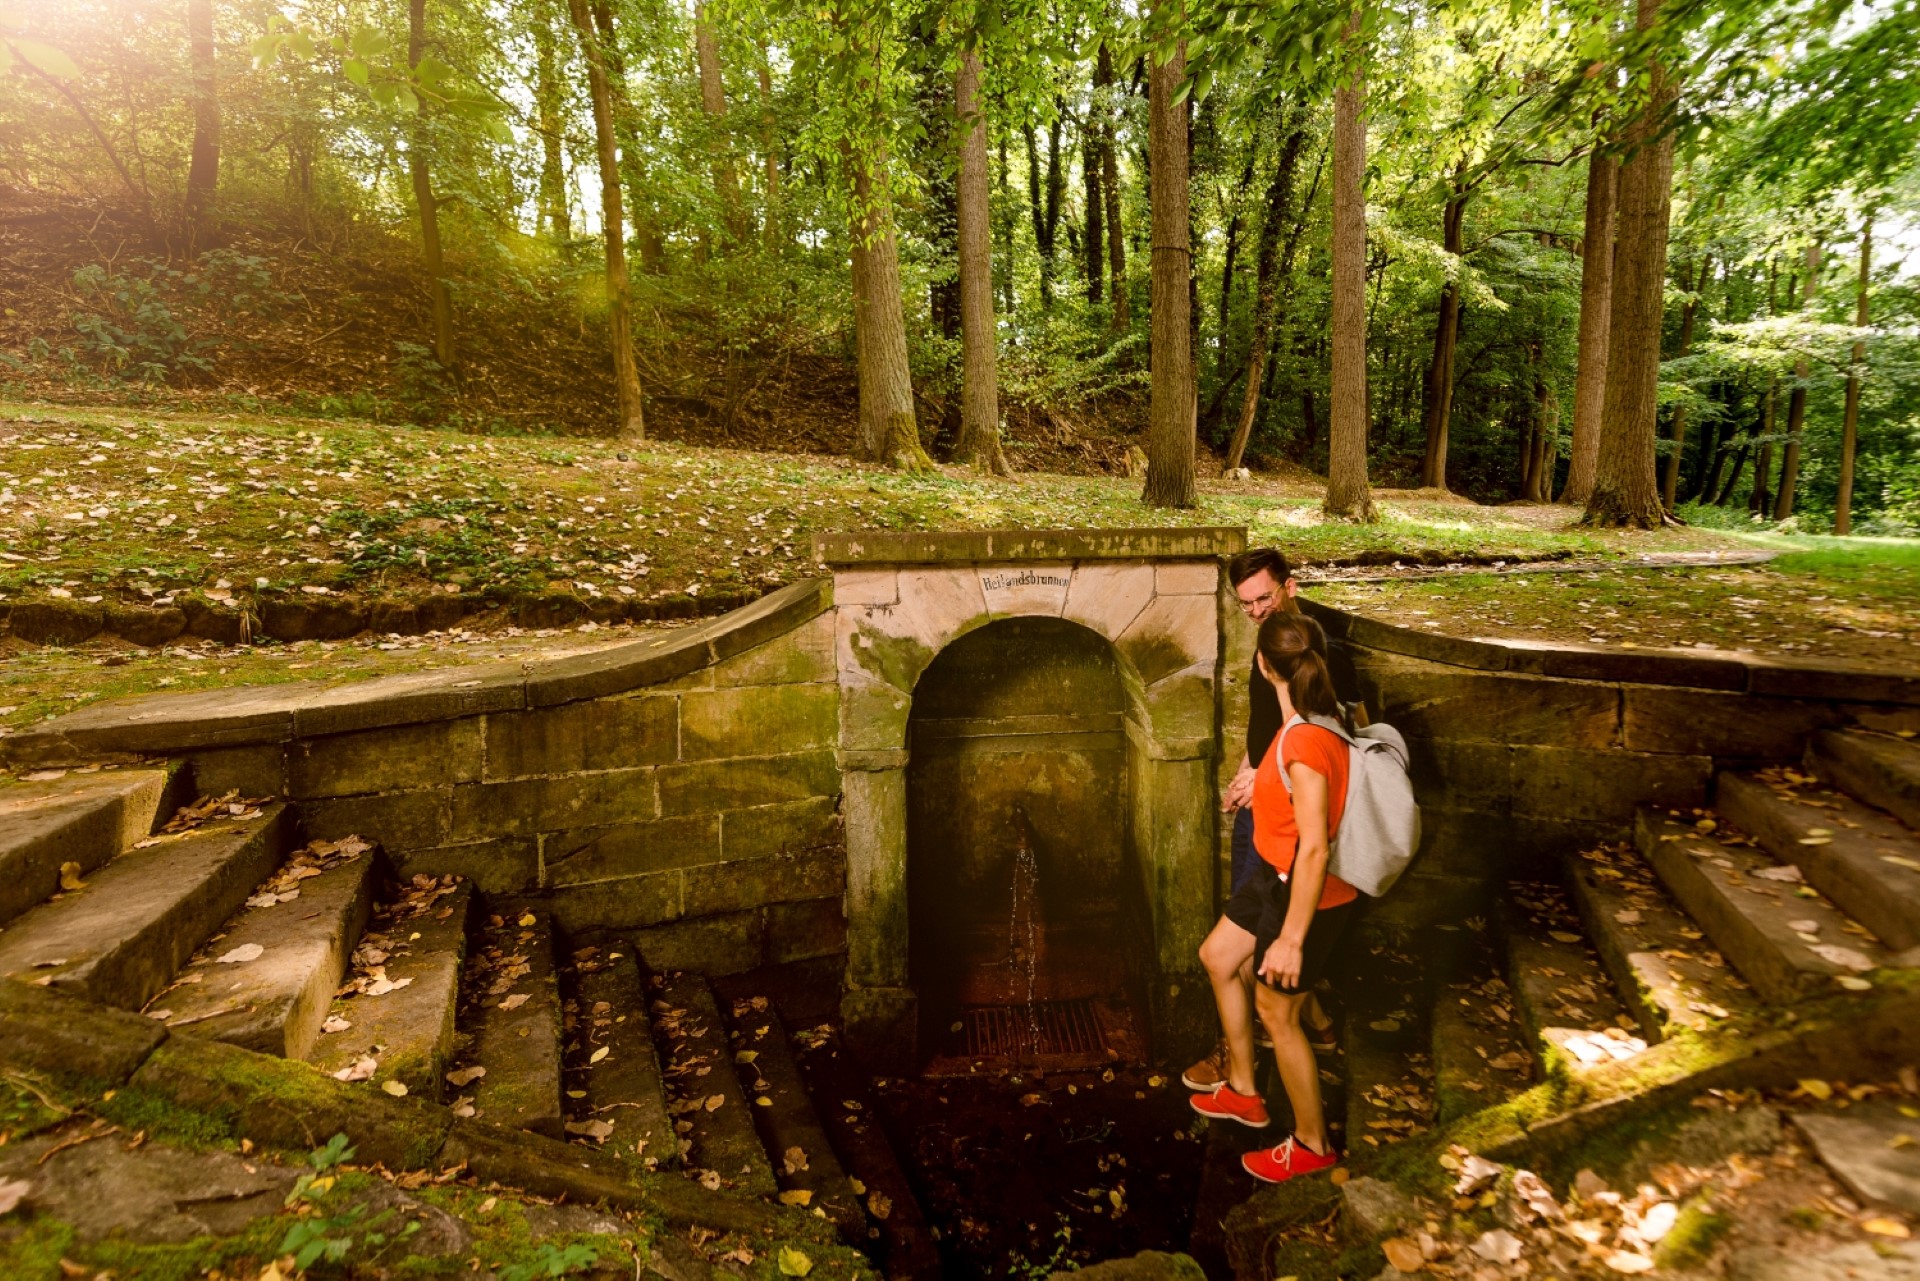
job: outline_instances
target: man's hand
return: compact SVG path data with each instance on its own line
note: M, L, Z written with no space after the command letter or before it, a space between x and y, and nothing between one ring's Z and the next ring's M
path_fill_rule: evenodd
M1251 803L1253 787L1256 771L1250 766L1243 766L1236 774L1223 795L1222 812L1233 812Z
M1301 942L1290 940L1284 933L1274 941L1263 958L1258 971L1260 977L1271 984L1288 989L1298 988L1303 961Z

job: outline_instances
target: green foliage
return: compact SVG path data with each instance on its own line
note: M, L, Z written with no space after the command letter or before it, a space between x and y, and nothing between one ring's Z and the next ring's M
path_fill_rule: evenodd
M524 1261L504 1264L495 1272L501 1281L548 1281L588 1270L599 1261L599 1252L587 1243L573 1242L562 1245L549 1242L535 1246L532 1257Z
M126 271L113 271L96 263L83 266L73 274L72 287L84 309L73 312L72 327L81 337L80 355L105 375L141 382L159 383L188 373L210 373L222 342L220 332L232 320L266 318L292 299L275 286L265 259L224 249L212 251L191 267L174 266L160 259L139 259Z

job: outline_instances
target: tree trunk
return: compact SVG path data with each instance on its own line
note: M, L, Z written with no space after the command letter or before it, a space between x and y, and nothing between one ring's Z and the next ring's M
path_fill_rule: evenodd
M958 183L958 260L962 354L961 426L954 459L1003 476L1011 471L1001 444L996 376L996 328L993 304L987 135L980 84L981 64L977 47L963 50L956 79L956 117L960 134Z
M1105 244L1104 211L1104 195L1101 178L1102 166L1099 128L1096 121L1100 107L1097 103L1090 107L1082 132L1082 172L1084 192L1085 226L1082 250L1088 303L1097 305L1105 299L1103 287Z
M1544 344L1537 341L1532 346L1531 361L1534 380L1533 433L1533 452L1526 469L1531 480L1526 496L1531 502L1548 503L1552 501L1554 464L1557 454L1558 401L1552 386L1544 372Z
M1121 216L1117 155L1112 122L1112 103L1106 99L1114 81L1111 50L1104 39L1097 51L1093 82L1100 113L1101 185L1104 200L1108 263L1108 285L1111 302L1110 332L1116 336L1130 330L1130 301L1127 288L1125 239Z
M714 170L716 193L720 203L723 223L731 240L737 242L744 238L746 230L738 180L724 123L727 111L719 52L706 2L698 0L694 6L696 59L698 64L702 110L716 125Z
M1770 512L1773 500L1770 487L1772 476L1772 442L1770 438L1774 429L1777 388L1777 378L1771 378L1763 395L1760 436L1755 453L1755 467L1748 503L1750 514L1765 516Z
M605 50L586 0L568 0L571 19L580 37L587 65L602 194L602 215L606 260L606 284L610 310L611 345L616 389L616 432L621 438L644 439L645 429L640 383L632 345L630 284L625 254L626 231L621 192L621 175L616 146L614 108ZM613 43L610 14L604 30L609 44Z
M1683 281L1689 296L1683 307L1677 356L1683 357L1689 354L1695 331L1699 300L1698 296L1711 278L1711 258L1703 257L1696 270L1692 265L1683 271ZM1669 512L1675 508L1678 478L1683 458L1689 415L1687 406L1683 403L1675 406L1671 422L1672 451L1668 457L1662 481L1662 504Z
M1297 111L1287 117L1293 123L1284 139L1266 195L1265 210L1258 239L1255 311L1252 337L1248 351L1241 410L1224 465L1228 471L1241 467L1261 400L1264 375L1272 343L1281 273L1279 256L1280 228L1292 199L1293 178L1306 133L1299 123L1301 116Z
M1801 440L1807 403L1807 383L1811 370L1809 361L1803 357L1796 364L1796 380L1789 397L1787 435L1783 453L1782 471L1773 514L1777 522L1792 517L1801 457ZM1821 264L1821 250L1819 244L1812 244L1806 250L1805 277L1802 287L1801 310L1811 303L1816 294Z
M1854 343L1849 364L1844 404L1842 447L1836 498L1834 533L1841 536L1850 533L1852 496L1855 467L1862 375L1867 346L1862 338ZM1855 326L1864 329L1869 323L1869 292L1870 288L1873 212L1870 207L1864 218L1859 258Z
M764 160L764 195L765 207L762 230L764 243L771 248L781 239L781 222L779 214L781 178L778 153L772 80L767 48L763 42L761 49L761 58L757 73L762 111L762 145Z
M426 151L424 120L416 113L409 136L408 154L411 183L421 221L424 259L428 274L434 333L435 359L442 368L451 371L456 363L450 296L445 279L443 254L437 216L437 202L432 190L430 167ZM409 67L416 67L424 55L426 40L425 0L409 0Z
M1616 158L1600 151L1597 140L1589 161L1586 197L1574 412L1568 478L1559 499L1560 503L1584 506L1591 497L1597 466L1606 383L1613 272L1617 182L1620 167Z
M187 11L194 127L185 197L188 257L214 243L217 233L215 207L221 138L221 116L217 86L212 0L188 0Z
M1143 498L1149 506L1186 508L1195 505L1195 397L1192 363L1187 110L1172 99L1185 74L1184 43L1180 44L1164 64L1150 69L1151 340L1148 466Z
M628 92L623 59L616 36L611 0L590 0L590 15L599 39L599 48L613 112L620 176L626 195L625 213L639 246L642 272L661 274L666 268L664 240L653 212L643 154L637 135L637 114Z
M556 61L557 52L549 3L536 4L531 20L536 60L535 110L542 157L537 200L540 227L561 242L571 239L570 203L565 171L563 90Z
M895 226L884 182L877 192L868 160L848 150L853 179L851 231L856 356L863 449L867 458L916 473L934 467L920 442L911 382ZM875 159L885 165L884 150Z
M1350 79L1335 91L1331 312L1331 398L1327 492L1323 504L1326 515L1370 522L1377 518L1367 479L1366 225L1363 183L1365 168L1365 85L1361 51L1356 49ZM1361 16L1356 8L1348 24L1348 41L1356 40Z
M1460 185L1466 168L1463 161L1456 171L1452 197L1443 212L1443 251L1450 256L1455 274L1444 283L1440 295L1433 354L1425 380L1424 422L1426 446L1421 482L1422 487L1445 490L1451 400L1454 380L1454 361L1460 323L1461 291L1458 274L1463 268L1465 193Z
M1655 463L1658 380L1674 146L1669 114L1678 92L1662 64L1652 65L1649 99L1628 128L1618 186L1618 222L1608 346L1607 380L1594 490L1586 506L1585 519L1592 524L1655 529L1665 523ZM1657 24L1660 0L1638 0L1637 25L1643 31Z

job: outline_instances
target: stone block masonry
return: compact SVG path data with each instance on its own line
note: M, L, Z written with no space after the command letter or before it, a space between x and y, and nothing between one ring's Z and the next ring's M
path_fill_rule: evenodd
M845 952L845 861L840 819L839 716L830 592L818 581L783 590L721 619L556 663L449 669L328 689L290 686L104 703L34 733L0 741L7 764L100 759L151 751L191 761L200 787L295 800L310 836L327 840L354 832L380 842L400 872L461 873L490 895L548 893L556 920L573 931L602 928L629 931L649 964L718 973Z
M1797 760L1815 731L1857 723L1885 729L1920 729L1920 677L1896 672L1832 669L1755 659L1441 637L1304 603L1336 639L1372 717L1403 730L1412 749L1415 788L1423 809L1423 848L1404 886L1377 908L1373 920L1391 925L1423 924L1481 910L1490 886L1511 879L1553 879L1556 857L1584 846L1628 838L1637 808L1650 803L1684 809L1709 805L1717 771Z

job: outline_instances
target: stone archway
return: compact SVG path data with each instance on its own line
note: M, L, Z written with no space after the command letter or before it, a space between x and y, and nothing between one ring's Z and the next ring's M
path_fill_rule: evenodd
M1213 918L1217 841L1214 775L1219 742L1221 639L1226 604L1222 556L1244 547L1244 531L1205 529L957 535L839 536L817 540L816 554L834 570L837 668L841 697L840 747L848 854L848 974L842 1008L850 1041L871 1061L903 1068L917 1057L918 1000L909 971L907 732L916 684L937 655L956 639L999 619L1048 616L1079 624L1111 643L1128 700L1127 818L1152 938L1155 1030L1170 1024L1182 986L1194 993L1195 952Z

